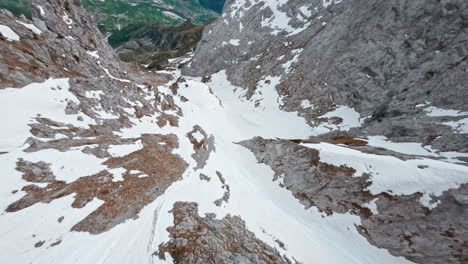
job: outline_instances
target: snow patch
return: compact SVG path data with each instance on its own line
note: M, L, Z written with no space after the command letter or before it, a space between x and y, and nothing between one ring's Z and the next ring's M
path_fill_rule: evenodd
M302 100L301 103L301 108L306 109L306 108L310 108L312 107L313 109L313 106L310 102L309 100Z
M4 36L8 41L19 41L20 39L20 37L9 27L4 25L0 25L0 34Z
M127 155L131 153L139 150L143 148L143 144L142 146L141 140L139 140L132 144L117 145L113 145L109 146L108 151L113 157L121 157Z
M392 142L388 140L385 136L369 136L367 140L363 138L363 140L367 141L369 146L379 147L394 151L400 153L411 155L431 156L435 157L440 155L434 154L430 148L427 149L423 147L421 143L407 142Z
M262 27L268 27L273 29L272 35L276 35L282 31L285 31L289 33L293 32L296 29L289 25L291 18L284 11L280 11L280 7L284 6L289 1L285 0L271 0L267 2L267 6L272 10L273 14L270 18L264 19L261 23Z
M183 18L176 14L172 12L167 11L163 11L162 13L167 16L174 19L179 20L183 20Z
M354 127L360 127L362 123L361 118L359 113L354 110L354 108L351 108L347 106L338 106L335 110L327 113L319 117L322 118L327 118L338 117L342 119L342 123L335 125L338 129L346 131Z
M355 177L361 176L364 173L369 173L371 176L372 185L368 187L372 194L377 194L391 190L393 195L408 195L417 192L422 192L425 196L434 195L441 195L443 191L453 188L457 188L462 184L468 182L468 167L461 165L425 158L408 160L404 161L394 157L381 155L369 154L345 147L340 146L327 143L321 143L317 144L302 144L305 146L316 149L320 151L320 161L337 166L344 165L356 169ZM421 170L420 165L427 167ZM430 201L427 198L422 201Z
M65 14L62 16L63 21L67 24L69 29L73 28L70 26L73 24L73 20L69 17L67 13L63 13Z
M303 6L299 8L300 12L306 16L307 17L313 16L312 15L312 11L308 9L310 8L307 6Z
M322 5L324 8L328 8L330 6L334 4L338 4L342 2L344 0L322 0Z
M192 135L197 141L199 143L206 137L202 136L204 135L202 134L197 130L194 134L193 132Z
M38 6L40 5L37 6L39 10L41 15L44 16L45 14L44 10L43 10L42 6Z
M2 116L3 127L0 131L0 151L7 151L22 146L27 138L31 135L29 131L30 130L29 123L35 123L34 118L38 116L46 117L58 122L68 123L78 127L86 127L90 124L95 124L94 120L86 116L82 115L83 121L77 119L78 115L66 115L64 110L69 100L78 102L78 100L69 90L69 78L61 79L50 79L42 83L32 83L20 89L12 88L8 88L0 90L0 116Z
M468 118L466 118L456 121L452 121L441 123L443 124L451 127L458 133L468 134Z
M22 25L30 30L34 33L39 35L43 32L42 31L38 29L35 25L31 24L24 23L20 21L15 21L18 23Z
M223 44L221 45L225 46L229 44L230 44L234 46L239 46L240 44L240 40L238 39L232 39L228 42L223 42Z
M423 110L426 112L427 112L427 116L434 117L438 117L449 116L453 117L462 116L468 115L468 112L463 112L459 110L445 109L440 108L433 106L431 106Z
M100 96L105 94L104 93L102 90L88 90L86 91L85 92L85 97L100 100Z
M93 57L97 59L101 58L100 57L98 51L87 51L88 54Z
M283 64L283 66L285 69L284 74L288 75L291 71L291 68L292 64L297 63L301 54L303 50L303 48L299 49L296 49L291 51L291 52L294 56L291 60Z

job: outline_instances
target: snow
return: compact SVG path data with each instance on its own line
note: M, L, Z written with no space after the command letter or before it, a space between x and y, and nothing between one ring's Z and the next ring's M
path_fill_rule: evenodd
M426 158L406 160L406 161L390 156L369 154L341 146L325 143L317 144L302 144L320 151L320 161L337 166L345 165L356 170L355 177L360 176L364 173L369 173L372 177L372 185L368 188L373 194L377 194L391 190L393 194L400 195L421 192L427 197L431 194L439 195L444 191L451 188L457 188L461 184L468 182L468 167L464 166ZM424 169L420 169L417 165L424 165L429 167ZM426 199L423 201L428 201L431 199Z
M135 219L130 219L107 232L97 235L79 232L69 232L70 228L102 204L97 198L82 209L72 208L73 194L47 203L40 203L15 213L6 213L0 216L0 224L5 239L0 240L0 248L5 249L0 256L0 262L37 263L171 263L170 256L165 262L152 255L161 243L169 239L166 228L172 225L173 218L169 211L175 201L193 201L199 204L200 215L210 212L216 213L218 219L228 214L239 215L244 219L249 230L266 243L302 263L410 263L403 258L390 255L388 251L371 246L356 230L355 225L361 224L359 217L348 214L336 214L325 217L314 207L306 210L289 191L272 181L274 172L267 165L259 163L251 151L235 143L253 137L297 139L325 132L330 128L346 130L361 125L360 115L349 106L340 106L321 117L339 117L343 119L342 124L312 127L296 112L285 112L280 110L281 99L276 89L282 76L267 76L260 80L250 101L245 98L247 91L229 83L224 70L213 75L209 83L202 83L200 79L185 76L187 87L181 86L173 100L183 111L178 127L166 126L160 129L155 121L158 114L141 118L129 117L134 126L122 129L114 134L123 138L134 138L146 134L176 134L179 140L179 147L173 151L190 164L181 181L172 184L165 193L143 209ZM0 91L0 113L4 126L0 133L0 152L9 152L0 156L0 166L5 177L0 188L0 207L4 208L24 195L22 190L13 195L11 191L28 184L15 169L15 162L20 157L32 162L41 161L49 162L57 179L68 182L108 169L114 176L114 181L123 180L124 168L109 169L103 164L105 160L83 153L82 146L65 152L50 149L25 154L23 143L30 135L28 125L37 114L58 121L84 127L95 122L85 116L85 121L77 121L77 115L65 115L66 101L78 99L69 91L69 79L50 79L42 83L34 83L19 89L8 88ZM394 157L371 154L327 143L303 145L320 150L320 161L340 166L345 165L356 169L355 177L368 172L372 177L372 184L368 189L375 194L390 190L395 194L410 194L420 190L424 194L420 202L433 209L435 205L429 203L431 194L437 195L449 188L454 188L468 181L468 167L426 158L403 161ZM195 125L200 125L209 136L214 136L216 151L211 153L204 168L195 171L196 161L190 156L195 152L187 135ZM376 136L367 140L370 145L413 155L457 157L456 153L436 153L415 143L395 143ZM219 170L230 187L230 200L218 208L213 202L224 195L220 181L205 182L199 179L200 172L215 178ZM108 151L113 157L120 157L141 149L143 144L139 140L133 143L109 146ZM105 94L101 91L86 91L85 97L98 99ZM158 88L158 92L171 96L170 83ZM296 51L293 59L284 65L289 70L301 52ZM378 212L374 200L365 205L373 212ZM275 238L285 243L287 250L276 247ZM131 81L113 77L105 67L101 66L110 78L125 82ZM301 108L313 107L309 100L302 100ZM43 247L35 249L34 244L40 240L47 241ZM205 136L197 132L192 134L199 143ZM98 106L99 115L111 116ZM62 243L54 247L48 246L61 238ZM181 73L177 70L171 73L176 80ZM123 99L131 105L141 105L139 101L135 102ZM60 225L57 220L61 215L66 217ZM188 98L188 102L181 102L179 95ZM420 170L419 165L429 166Z
M72 23L73 25L73 20L67 15L69 14L64 13L63 17L62 18L65 23L70 26Z
M51 119L55 121L72 124L78 127L85 127L90 124L95 124L95 121L86 116L82 121L77 120L78 115L66 115L64 110L69 100L77 102L78 100L72 93L68 91L69 87L68 78L61 79L50 79L42 83L32 83L20 89L12 88L7 88L0 91L0 116L2 116L2 128L0 131L0 151L8 151L13 148L14 149L23 145L25 141L30 135L30 128L27 124L34 122L34 118L40 115Z
M427 112L427 116L434 117L450 116L453 117L468 115L468 112L463 112L458 110L446 109L439 108L434 106L431 106L423 110L426 112Z
M4 25L0 25L0 34L4 36L8 41L19 41L20 39L20 37L9 27Z
M2 225L3 239L0 240L0 247L2 251L0 259L4 263L70 263L79 261L81 257L85 258L91 254L80 251L80 247L73 246L70 238L84 235L79 233L70 233L69 231L74 224L97 208L102 202L96 199L87 204L86 208L76 209L71 207L74 198L70 195L47 203L40 203L15 213L9 213L3 214L0 218L0 224ZM8 204L13 197L18 198L22 195L18 193L17 195L11 195L7 201L1 200L2 209ZM34 244L41 240L45 242L43 246L39 248L35 248ZM63 242L54 248L49 246L58 240L63 240ZM57 219L62 216L65 216L61 224ZM57 255L57 258L51 259L50 254ZM63 247L67 247L69 252L63 251Z
M385 136L369 136L367 141L370 146L385 148L393 151L405 154L411 155L432 156L434 157L439 156L435 153L433 153L431 149L427 149L423 147L421 143L407 142L402 142L398 143L389 141Z
M308 6L303 6L299 8L300 12L302 12L302 14L303 14L307 17L308 17L312 16L312 12L309 8Z
M175 151L190 163L189 168L193 168L194 162L189 156L192 152L191 147L183 131L190 131L194 124L198 124L210 135L215 136L216 152L211 153L206 166L200 171L188 170L184 175L184 180L174 183L165 193L164 202L158 212L158 219L154 228L155 232L152 248L157 248L160 242L168 239L166 227L172 225L172 216L169 212L174 201L193 201L199 204L200 215L209 212L217 213L217 218L221 218L228 213L241 216L246 222L248 228L269 245L275 246L274 238L278 238L286 244L287 250L277 248L280 252L305 263L315 262L324 263L359 263L363 262L374 263L406 263L405 259L392 257L387 251L370 246L363 237L358 234L353 224L360 222L357 216L335 214L330 217L322 218L322 214L315 209L305 210L289 191L278 187L277 182L272 182L273 172L268 166L258 163L252 152L234 143L257 135L267 138L303 138L311 134L312 128L308 126L303 118L297 116L295 112L284 112L279 109L278 95L275 89L280 77L267 77L259 83L257 91L251 100L244 99L245 91L230 84L226 79L226 74L222 71L213 75L209 86L186 76L188 87L179 89L180 95L189 98L189 102L181 104L176 97L176 103L183 108L184 117L180 119L179 128L164 127L164 131L178 134L181 148ZM231 196L229 202L217 208L212 202L224 194L219 181L201 182L198 176L201 172L213 178L219 170L231 188ZM128 130L122 133L129 135L135 133ZM159 91L170 94L169 88ZM260 100L260 106L255 106L256 100ZM155 259L156 263L166 263L160 260ZM270 84L266 84L265 80L270 80Z
M35 25L26 23L19 21L15 21L18 23L31 30L33 33L41 35L42 31L38 29Z
M44 16L45 14L44 10L43 10L42 6L38 6L40 5L37 6L39 10L41 15Z
M334 4L338 4L342 2L344 0L322 0L322 5L324 8L328 8L330 6Z
M232 39L228 42L223 42L222 45L225 46L229 44L233 45L234 46L239 46L240 44L240 40L238 39Z
M280 10L280 7L286 4L287 4L288 1L284 0L270 0L266 6L267 6L272 10L273 14L273 15L265 20L264 19L261 23L262 27L268 27L273 29L274 31L270 34L276 35L282 31L285 31L289 33L293 32L295 29L289 25L290 20L291 18L284 12ZM267 1L262 1L265 2Z
M198 131L197 131L191 135L196 139L197 142L201 142L205 137Z
M285 189L278 187L278 182L272 182L273 172L268 166L259 163L250 151L235 143L256 136L267 138L306 138L315 131L295 112L284 112L280 110L280 98L275 88L281 77L267 77L259 82L257 90L250 101L245 99L246 91L229 83L224 71L212 75L212 81L206 85L196 78L186 77L188 86L179 88L180 95L189 98L188 102L182 103L179 97L174 97L175 103L182 108L184 115L179 119L179 128L167 126L160 128L155 124L155 116L140 119L130 118L135 126L114 133L125 138L138 137L144 133L177 134L180 147L174 151L183 157L190 165L182 180L172 184L163 196L144 208L136 219L128 220L107 232L97 235L69 231L71 227L103 203L96 199L82 209L70 208L73 196L64 197L47 204L38 204L15 213L4 214L0 218L0 223L8 239L0 240L0 246L9 250L0 255L0 263L11 259L23 263L144 263L168 263L151 255L160 244L168 239L167 227L172 225L172 216L169 211L175 201L193 201L199 203L200 215L213 211L219 219L227 214L239 215L246 221L247 227L270 246L276 246L275 239L279 239L286 244L287 250L277 248L281 253L305 263L408 263L404 259L391 256L387 251L371 246L364 237L358 234L354 226L360 222L359 217L346 214L337 214L325 218L314 208L307 210ZM24 193L11 194L11 191L27 184L16 169L14 162L19 156L31 161L43 160L53 164L51 168L60 180L71 181L107 168L102 164L104 160L82 153L80 147L64 153L54 150L23 154L21 145L27 135L29 118L38 112L57 121L68 121L68 116L64 115L65 99L76 100L68 91L68 79L52 79L40 84L32 84L21 89L8 89L0 91L0 108L15 117L5 123L14 125L17 119L21 137L6 142L17 142L11 152L0 156L0 165L7 178L0 189L2 208L20 198ZM215 138L216 152L212 152L204 169L194 171L195 161L191 158L193 147L186 135L196 125L200 125L207 133ZM199 179L199 172L214 177L219 170L231 188L231 199L220 208L212 203L224 194L220 181L205 182ZM141 141L132 144L112 145L108 149L112 156L122 156L142 148ZM117 168L108 171L114 174L114 181L121 180L124 170ZM162 94L171 94L168 84L157 88ZM34 249L34 243L40 240L47 241L43 247ZM102 93L89 91L85 96L99 97ZM53 248L48 246L60 238L62 243ZM447 170L454 170L460 165L450 164ZM60 225L56 219L61 216L66 216ZM200 133L194 133L197 140L201 139ZM62 89L51 90L59 85ZM13 137L10 133L4 137Z
M21 154L14 151L11 156L15 158L21 157L30 162L36 162L43 161L50 164L51 169L57 180L68 182L72 182L81 177L95 174L107 168L103 165L101 165L105 160L96 157L92 155L85 154L81 151L83 147L82 147L63 152L53 149L47 149L26 154ZM14 163L13 160L10 161Z
M468 116L468 112L460 111L461 110L448 109L444 109L433 106L431 106L424 109L424 110L427 114L427 116L434 117L457 117ZM459 120L453 121L444 122L441 124L449 126L457 133L468 133L468 118L464 118ZM422 105L418 105L415 107L427 105L425 104L420 104Z
M240 44L240 40L238 39L232 39L228 42L232 45L237 46L241 45Z
M303 50L303 48L299 49L296 49L291 51L291 53L295 56L291 60L283 64L283 66L285 69L284 74L286 75L290 73L292 69L291 70L291 66L295 63L297 63L301 54Z
M118 78L113 76L113 75L110 74L109 70L101 65L100 64L99 62L100 67L105 71L105 72L109 78L117 80L122 82L129 83L130 83L130 80Z
M167 11L163 11L162 13L169 17L170 17L177 20L183 20L183 18L176 14L172 12Z
M421 103L414 106L417 108L422 107L427 105L431 103L427 101L423 102L425 103Z
M301 106L303 109L310 108L312 107L313 109L313 106L310 102L309 100L302 100L301 102Z
M322 118L328 118L337 117L342 118L343 122L337 125L327 125L330 127L334 127L340 130L346 131L350 129L350 128L357 127L361 126L362 121L359 113L354 110L354 109L347 106L338 106L336 109L321 116L319 117Z
M143 148L143 146L140 140L139 140L132 144L117 145L113 145L109 146L108 152L113 156L115 157L119 157L124 156L141 149Z
M360 139L368 142L368 146L383 148L399 153L418 156L433 157L438 158L446 162L455 163L461 163L462 161L456 158L461 157L468 157L468 153L450 152L443 152L433 149L429 146L424 146L420 143L410 142L392 142L388 140L385 136L368 136L368 139Z
M378 199L379 198L376 198L372 200L368 203L364 205L366 207L371 210L372 214L379 214L379 212L377 207L376 202Z
M98 51L87 51L88 54L93 57L97 59L101 58L100 57Z
M461 133L468 134L468 118L466 118L456 121L452 121L441 123L443 124L452 127L457 133Z
M100 90L89 90L85 91L85 97L90 98L97 99L98 101L103 94L104 96L104 92Z

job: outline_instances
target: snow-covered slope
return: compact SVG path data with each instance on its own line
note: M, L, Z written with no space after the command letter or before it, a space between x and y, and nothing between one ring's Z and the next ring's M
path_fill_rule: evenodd
M283 112L285 95L278 93L278 88L304 50L296 49L290 63L281 67L282 71L266 74L256 81L254 91L233 85L225 69L205 77L187 77L177 68L197 61L200 52L170 61L174 66L159 72L142 72L117 60L82 8L64 0L32 0L34 21L21 18L21 24L7 12L0 12L0 24L10 29L0 41L5 47L0 69L11 74L1 78L0 113L3 126L0 132L0 172L4 175L0 189L0 263L206 263L223 261L227 263L426 263L460 263L465 256L468 168L462 164L464 153L437 150L416 142L394 142L380 135L357 138L348 132L362 127L364 118L353 108L342 105L323 115L314 123L295 111ZM283 1L272 1L275 7L265 25L278 35L283 31L294 35L297 28L290 28ZM230 1L240 19L249 10L247 1ZM428 116L450 115L463 116L464 112L428 108ZM349 1L319 1L322 9ZM315 108L315 102L302 97L301 108ZM10 68L16 57L28 62ZM295 11L307 15L310 10L291 6ZM23 24L33 25L42 32L38 35ZM226 43L244 46L243 39ZM80 39L85 25L88 38Z
M200 214L214 212L219 219L228 213L241 216L247 223L247 227L261 239L287 256L303 262L314 261L333 263L387 262L404 261L393 257L383 250L372 247L358 234L353 225L360 222L356 216L340 215L324 218L316 209L306 210L285 190L272 181L273 171L265 165L258 164L253 154L236 143L256 136L290 138L302 138L311 134L313 129L294 113L280 112L273 87L265 85L261 107L255 107L255 102L242 99L242 89L231 86L223 72L213 76L208 85L196 79L188 79L181 83L174 100L184 114L179 120L178 127L165 126L160 129L154 122L159 114L141 119L133 118L129 120L136 125L115 133L122 138L133 138L145 134L175 134L179 139L180 148L173 150L189 163L182 180L169 187L164 194L143 209L136 220L130 219L106 232L94 235L68 231L72 227L104 202L97 197L82 209L71 208L74 194L60 198L51 197L52 202L44 204L39 203L14 213L4 213L0 219L6 239L2 239L3 261L27 262L34 260L38 263L100 263L145 263L160 260L151 256L160 244L168 239L166 228L172 224L172 215L168 212L176 201L198 202ZM9 153L1 155L3 172L8 176L2 187L2 204L4 208L25 195L23 191L10 193L26 183L21 177L21 172L14 169L19 158L32 162L42 161L53 164L51 170L58 180L74 182L82 175L90 175L109 168L102 164L106 161L82 152L82 147L73 148L61 154L56 150L43 150L25 154L23 143L28 137L27 119L19 119L18 113L33 119L37 113L58 122L67 123L74 115L64 115L65 104L59 102L73 99L73 95L60 95L56 92L67 93L68 79L61 79L28 86L21 89L2 89L2 99L28 103L33 88L41 95L43 105L27 104L28 113L24 111L25 105L2 104L2 113L8 111L18 122L2 132L3 141L16 144L1 149ZM203 169L195 169L197 161L192 158L192 144L186 134L197 124L209 135L214 137L215 150L211 152ZM217 172L222 173L231 196L218 207L214 202L223 196L225 189L222 182L218 180ZM114 152L117 157L139 150L143 146L128 147ZM171 96L172 92L168 86L158 88L160 93ZM201 173L212 179L207 182L199 178ZM119 173L118 169L111 169L114 178ZM278 246L276 239L284 243L284 249ZM35 244L42 241L44 245L36 248ZM185 102L180 101L182 96L189 100ZM44 183L40 183L41 188L47 188ZM62 242L52 247L57 240ZM57 221L60 217L64 217L62 222ZM176 71L174 80L179 77ZM89 121L80 121L89 125ZM52 90L59 87L63 90ZM17 225L28 225L22 228Z

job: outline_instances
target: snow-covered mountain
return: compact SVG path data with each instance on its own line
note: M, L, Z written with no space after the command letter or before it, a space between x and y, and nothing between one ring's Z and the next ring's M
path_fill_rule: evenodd
M222 17L207 27L194 53L172 60L166 71L142 71L118 59L78 0L31 0L32 21L0 9L0 117L3 125L0 134L1 209L0 222L0 263L457 263L467 262L468 222L468 153L466 121L468 117L466 42L468 14L468 4L463 1L342 1L230 0L225 6Z

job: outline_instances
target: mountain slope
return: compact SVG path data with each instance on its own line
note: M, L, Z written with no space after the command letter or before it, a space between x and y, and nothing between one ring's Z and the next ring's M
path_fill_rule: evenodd
M387 17L399 2L374 1L363 3L356 1L229 1L221 18L205 28L202 38L194 52L168 61L169 67L159 72L144 71L120 60L96 27L96 22L77 0L31 0L32 19L17 17L0 9L0 114L3 128L0 132L0 170L4 176L0 189L0 233L0 263L207 263L212 262L243 263L462 263L466 261L468 197L464 121L467 110L458 103L466 99L461 77L467 64L462 60L447 77L431 77L456 83L442 95L449 101L439 105L425 94L413 101L429 100L400 116L385 108L367 119L365 113L387 98L391 107L397 95L381 93L381 87L349 86L350 91L369 92L369 98L356 102L347 100L349 90L339 85L346 76L340 75L341 55L373 42L369 40L332 45L328 38L340 38L347 32L358 39L371 32L355 30L368 25L352 14L380 12ZM447 25L458 39L463 37L464 1L434 2L428 12L420 1L412 1L406 18L414 22L414 14L434 15L431 28L441 33ZM387 123L414 129L414 134L383 134L375 126L386 132ZM421 121L439 136L422 145ZM449 56L441 51L441 60L459 60L458 54ZM418 94L427 87L415 86L411 92ZM396 70L414 57L388 68ZM366 60L381 53L370 49ZM397 19L384 25L390 28L401 21ZM457 41L447 46L457 50ZM428 65L419 65L414 75ZM390 81L384 88L395 89ZM310 85L315 78L323 82ZM408 111L404 103L399 111ZM335 73L333 81L327 72Z
M263 93L260 87L270 84L278 93L282 110L296 111L314 128L308 137L291 140L255 138L241 143L256 155L258 161L269 165L275 172L275 179L284 180L284 185L305 207L315 207L328 215L349 212L360 216L362 223L357 230L376 246L389 249L391 253L421 263L460 263L466 261L465 241L467 227L462 219L466 216L467 205L465 199L467 178L464 171L467 159L467 132L466 128L468 92L464 81L468 76L466 41L467 3L463 1L336 1L252 1L236 0L226 4L222 17L206 28L191 62L183 68L183 73L196 76L208 76L219 71L226 71L228 80L245 89L245 98L262 107ZM461 164L460 171L452 171L450 163ZM348 167L338 171L334 168L328 168L329 164ZM444 161L440 163L430 162L427 158ZM319 162L330 155L324 163Z
M125 28L115 33L108 38L110 44L116 47L116 52L121 60L131 62L136 62L140 64L147 65L147 69L164 68L168 63L168 59L176 58L184 55L193 50L200 39L204 28L210 21L203 25L197 25L188 20L187 22L174 26L166 26L159 24L135 24Z
M166 0L160 1L138 0L129 1L119 0L107 0L103 1L97 0L86 0L82 2L88 11L98 14L100 18L98 25L102 32L114 33L124 28L135 24L148 23L157 23L165 25L175 25L190 19L196 23L202 24L218 15L212 8L219 9L219 6L224 4L224 1L213 1L213 0L201 2L198 0L186 0L180 1Z

